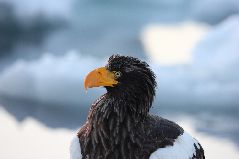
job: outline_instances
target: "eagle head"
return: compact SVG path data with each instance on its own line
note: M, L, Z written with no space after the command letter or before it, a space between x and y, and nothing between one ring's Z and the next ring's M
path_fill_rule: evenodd
M125 100L127 99L133 101L138 102L142 101L150 107L152 103L153 99L155 95L155 89L157 85L155 78L155 75L147 63L136 58L128 56L112 55L109 59L107 65L103 67L98 68L90 72L86 77L84 83L85 89L95 87L103 86L106 88L107 92L111 97L124 99Z

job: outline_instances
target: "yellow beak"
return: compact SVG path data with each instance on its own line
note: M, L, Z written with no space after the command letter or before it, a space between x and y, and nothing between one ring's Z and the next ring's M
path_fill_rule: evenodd
M100 67L102 68L98 68L90 72L86 77L84 81L84 86L86 90L89 88L102 86L106 86L115 87L113 86L119 82L114 79L114 73L109 71L104 67Z

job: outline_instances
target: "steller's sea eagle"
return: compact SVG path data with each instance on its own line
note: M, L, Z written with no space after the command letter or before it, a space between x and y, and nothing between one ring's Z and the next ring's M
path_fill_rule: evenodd
M149 110L152 104L155 94L156 83L154 74L147 63L136 58L127 56L114 55L109 58L108 63L105 67L98 68L89 73L85 79L84 85L86 89L89 88L103 86L107 89L107 93L103 95L93 103L89 112L86 123L82 126L76 136L72 141L70 149L71 155L71 159L205 159L204 150L197 140L192 137L187 133L180 126L173 122L163 118L149 114Z

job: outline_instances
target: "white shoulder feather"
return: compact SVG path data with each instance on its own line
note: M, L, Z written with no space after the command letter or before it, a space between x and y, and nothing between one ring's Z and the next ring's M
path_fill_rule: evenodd
M199 149L199 146L197 140L196 140L187 133L185 132L177 138L172 146L167 146L164 148L160 148L156 150L156 151L151 154L149 159L188 159L193 157L193 153L194 155L196 152L194 145L195 144Z
M70 159L82 159L81 150L80 146L79 139L76 135L72 140L70 146Z

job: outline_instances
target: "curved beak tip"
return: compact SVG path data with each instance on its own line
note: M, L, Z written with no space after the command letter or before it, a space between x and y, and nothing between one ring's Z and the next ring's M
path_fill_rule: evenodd
M89 84L87 78L87 76L84 80L84 88L87 92L88 87L89 89Z

